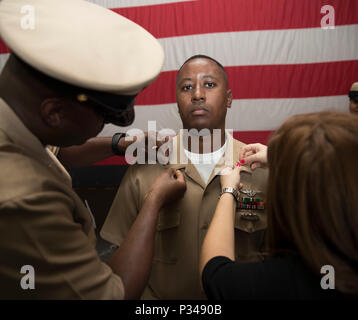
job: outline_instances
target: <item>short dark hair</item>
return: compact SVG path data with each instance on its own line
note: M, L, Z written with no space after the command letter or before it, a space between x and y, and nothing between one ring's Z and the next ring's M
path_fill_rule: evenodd
M221 68L224 74L225 79L226 83L228 83L228 79L226 71L223 65L215 59L209 56L202 54L198 54L190 57L182 64L177 73L177 77L178 76L181 70L186 63L192 60L197 59L208 59L214 62L218 65L219 68Z
M208 59L213 61L222 69L226 72L226 71L223 65L215 59L209 56L201 54L196 54L198 55L194 55L188 58L182 65L179 70L180 72L180 70L188 61L200 58Z

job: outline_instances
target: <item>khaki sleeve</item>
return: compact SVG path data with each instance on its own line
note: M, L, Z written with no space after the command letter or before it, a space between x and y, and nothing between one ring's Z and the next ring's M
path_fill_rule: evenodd
M126 173L121 182L121 184L102 228L100 234L102 238L118 246L120 245L129 231L139 212L141 205L141 199L140 180L138 177L138 167L135 165L129 168Z
M83 230L81 221L74 217L74 210L78 209L70 196L57 191L51 191L34 194L2 204L0 210L1 215L0 234L0 252L6 253L6 259L1 263L0 276L3 280L0 296L7 299L16 299L20 298L31 299L124 299L124 287L120 278L112 272L111 268L101 261L95 248L95 244ZM34 290L25 290L20 286L23 275L20 271L24 265L33 267L34 273Z

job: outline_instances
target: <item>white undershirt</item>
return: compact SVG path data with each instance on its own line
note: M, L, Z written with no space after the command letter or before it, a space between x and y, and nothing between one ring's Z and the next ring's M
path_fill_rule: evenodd
M201 154L195 153L190 152L184 148L184 152L187 157L195 167L199 173L203 181L207 184L212 172L216 165L220 160L224 153L225 153L227 145L227 139L224 144L221 148L214 152Z

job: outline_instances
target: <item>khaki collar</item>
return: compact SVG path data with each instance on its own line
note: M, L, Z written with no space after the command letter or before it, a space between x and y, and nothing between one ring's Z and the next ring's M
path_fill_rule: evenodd
M220 171L226 167L232 167L236 165L239 161L239 154L241 149L245 144L233 138L232 134L226 129L227 143L227 147L225 152L218 164L215 167L206 185L205 184L196 168L186 156L182 144L182 134L180 133L173 139L172 152L172 156L168 165L165 165L165 167L170 168L177 170L184 168L185 174L197 183L204 189L206 188ZM243 167L242 170L252 174L252 172L248 167Z
M60 163L60 162L47 152L45 148L40 141L23 123L16 114L3 99L0 98L0 128L9 138L12 142L22 149L25 154L40 161L59 175L65 180L65 182L72 186L72 179L64 167Z

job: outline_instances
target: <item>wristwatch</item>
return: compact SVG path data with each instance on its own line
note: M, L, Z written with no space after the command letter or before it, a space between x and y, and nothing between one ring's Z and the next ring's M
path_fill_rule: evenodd
M237 190L233 188L229 187L230 188L223 188L220 194L219 198L225 193L229 193L233 195L237 203L239 200L239 196Z
M125 153L120 151L118 147L118 143L119 141L122 137L126 137L126 133L115 133L112 137L112 150L114 154L119 156L123 156Z

